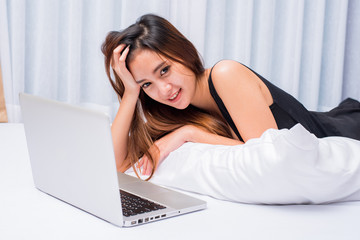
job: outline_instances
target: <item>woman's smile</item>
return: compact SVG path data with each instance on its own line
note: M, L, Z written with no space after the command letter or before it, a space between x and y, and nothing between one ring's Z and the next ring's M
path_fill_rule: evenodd
M175 102L180 99L180 95L182 94L180 94L182 89L180 88L178 91L171 95L172 96L168 99L172 102Z

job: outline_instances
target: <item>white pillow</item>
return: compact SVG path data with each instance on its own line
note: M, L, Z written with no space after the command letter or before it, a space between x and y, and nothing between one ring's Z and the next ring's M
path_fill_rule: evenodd
M275 130L271 129L266 131L260 138L249 140L246 144L235 146L228 146L193 143L187 143L170 154L159 167L151 181L158 184L211 196L215 198L237 202L264 204L316 204L343 201L360 200L360 141L342 137L331 137L319 139L298 124L291 129Z

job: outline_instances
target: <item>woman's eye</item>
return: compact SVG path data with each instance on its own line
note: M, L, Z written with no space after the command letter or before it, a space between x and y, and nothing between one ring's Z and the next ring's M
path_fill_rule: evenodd
M147 88L151 83L147 82L148 83L144 83L141 87L143 88Z
M169 69L169 66L167 66L161 70L160 73L161 76L167 73Z

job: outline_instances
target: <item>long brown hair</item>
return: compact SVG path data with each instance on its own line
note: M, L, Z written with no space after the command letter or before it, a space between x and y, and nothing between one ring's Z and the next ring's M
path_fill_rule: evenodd
M130 45L130 51L127 57L126 62L127 66L134 56L133 53L135 49L144 49L151 50L173 61L180 63L192 71L198 80L205 70L197 51L193 44L182 35L173 25L163 18L152 14L148 14L139 18L137 22L124 30L119 32L113 31L108 34L101 48L105 58L105 66L106 72L112 86L121 100L125 90L123 83L114 70L115 81L111 76L111 66L110 64L114 48L121 44ZM149 178L153 175L156 165L153 157L149 152L149 148L156 140L173 131L185 125L194 125L215 134L230 137L231 133L224 120L217 116L214 116L190 104L186 109L180 110L160 103L147 96L145 92L141 90L130 128L127 155L128 162L124 162L122 167L127 168L132 166L137 174L137 170L134 165L143 154L147 155L153 164L153 170Z

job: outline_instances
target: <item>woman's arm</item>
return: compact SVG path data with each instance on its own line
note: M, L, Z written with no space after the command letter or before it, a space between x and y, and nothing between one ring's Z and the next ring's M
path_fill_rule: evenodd
M112 139L113 140L114 152L116 162L117 170L123 172L127 170L126 165L127 164L123 164L127 155L127 151L129 132L130 127L134 112L137 99L132 96L133 95L128 95L124 94L117 113L111 127Z
M245 142L250 139L259 137L268 129L272 128L277 129L277 125L273 115L269 107L272 104L273 100L269 90L263 82L250 70L241 64L237 62L229 60L225 60L216 64L212 73L212 79L215 87L218 93L236 126L240 134Z
M236 145L243 144L243 142L235 139L229 138L215 134L209 132L197 127L191 125L187 125L182 128L182 130L186 133L184 134L186 137L184 142L188 142L203 143L217 145Z
M157 166L173 151L180 147L180 146L186 142L191 142L212 144L217 145L233 145L244 144L241 141L221 136L214 134L195 126L191 125L186 125L168 134L155 142L153 146L149 150L149 151L157 163ZM139 167L143 167L142 172L143 175L150 175L153 168L153 166L145 154L139 163Z
M124 172L126 169L126 164L123 164L127 155L127 151L129 132L134 112L140 91L140 86L136 83L128 69L126 67L125 62L127 55L129 51L129 47L125 48L126 47L123 43L114 50L112 59L111 64L112 67L120 78L124 85L125 89L118 111L114 120L112 124L111 130L114 149L115 158L116 162L117 170Z

